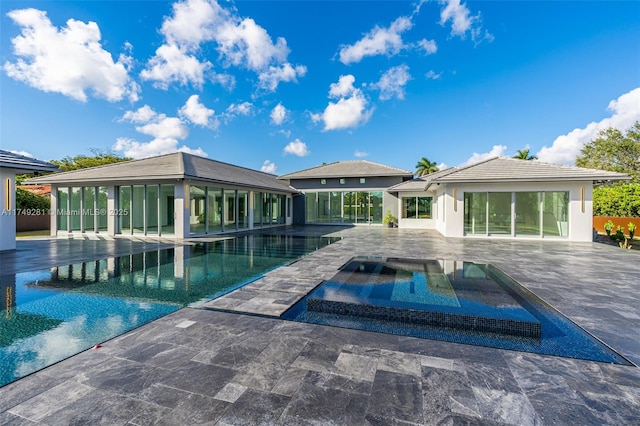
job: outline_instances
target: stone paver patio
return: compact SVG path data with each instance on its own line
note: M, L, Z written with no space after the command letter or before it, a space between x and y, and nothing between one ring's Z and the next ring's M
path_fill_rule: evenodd
M377 228L352 228L335 231L344 238L288 266L274 270L250 285L207 304L205 309L183 309L29 376L0 389L0 424L212 424L225 425L252 424L312 425L527 424L640 424L640 368L398 336L284 321L276 317L354 255L455 259L492 263L636 364L640 364L640 253L595 243L583 243L470 239L445 239L434 232ZM132 241L117 239L110 241L76 240L18 241L18 251L0 254L0 265L4 274L170 246L170 241ZM282 228L285 233L324 233L334 228Z

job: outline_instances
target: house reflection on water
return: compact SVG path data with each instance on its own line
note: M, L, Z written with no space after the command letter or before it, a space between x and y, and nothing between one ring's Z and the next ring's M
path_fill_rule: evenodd
M97 294L105 296L131 298L177 304L183 306L225 293L261 275L265 272L331 243L334 239L323 237L304 237L277 235L252 235L196 244L68 265L52 268L50 279L33 282L29 286Z

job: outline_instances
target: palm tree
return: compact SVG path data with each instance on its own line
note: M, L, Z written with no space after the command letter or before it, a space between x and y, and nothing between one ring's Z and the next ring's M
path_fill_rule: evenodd
M436 163L431 161L424 157L423 157L416 163L416 175L419 177L439 171Z
M530 155L530 149L528 148L524 148L521 150L517 150L517 154L512 157L516 159L527 160L535 160L538 158L534 155Z

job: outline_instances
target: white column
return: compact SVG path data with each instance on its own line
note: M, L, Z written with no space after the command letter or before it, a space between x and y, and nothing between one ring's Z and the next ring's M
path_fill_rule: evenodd
M0 213L0 251L5 250L12 250L16 248L16 208L15 204L16 200L15 195L15 172L12 170L0 169L0 201L2 204L2 209Z

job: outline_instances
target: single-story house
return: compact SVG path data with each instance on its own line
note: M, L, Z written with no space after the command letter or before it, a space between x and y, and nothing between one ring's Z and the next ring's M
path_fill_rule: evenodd
M445 236L451 237L546 238L561 238L573 241L592 241L593 236L592 223L592 195L594 185L605 182L630 179L630 176L620 173L502 157L495 157L468 166L450 168L390 187L387 191L398 196L399 226L403 228L435 229Z
M592 194L594 183L631 179L627 174L498 157L463 167L454 167L414 179L412 172L363 160L334 162L278 177L274 175L179 152L160 156L34 178L29 183L52 184L52 207L58 214L52 218L52 233L93 232L115 235L148 235L184 238L241 230L293 224L352 224L356 226L380 226L387 211L398 217L399 228L434 229L447 237L478 237L544 239L552 238L579 241L592 241Z
M52 185L51 206L56 213L51 222L52 234L80 232L120 235L162 236L184 238L281 225L292 224L292 196L298 192L273 175L181 152L55 174L30 179L27 183Z
M0 150L0 199L2 203L2 212L0 215L0 251L7 250L12 250L16 248L16 200L15 177L19 174L29 174L37 172L50 172L58 170L57 166L46 162L29 157L13 153L9 151Z

